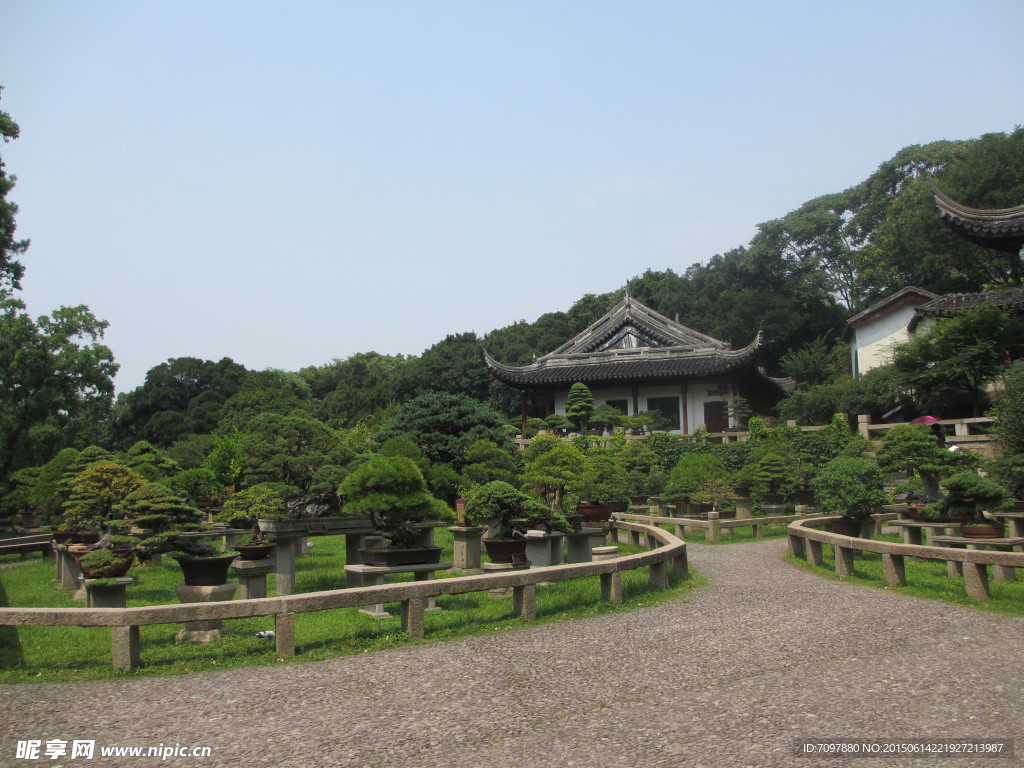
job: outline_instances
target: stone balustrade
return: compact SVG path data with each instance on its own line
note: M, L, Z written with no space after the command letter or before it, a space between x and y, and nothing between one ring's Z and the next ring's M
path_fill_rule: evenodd
M808 519L814 515L803 514L727 519L712 517L715 513L709 513L709 520L695 518L658 516L649 514L624 512L614 514L617 519L645 523L652 526L674 525L676 537L681 537L689 530L702 530L707 543L717 543L721 541L721 535L723 531L747 527L752 528L755 537L763 538L765 525L785 525L794 521Z
M835 570L838 576L850 576L853 571L853 560L855 552L872 552L882 555L884 577L890 586L906 586L905 561L906 557L947 562L948 573L963 573L966 594L973 599L985 602L990 598L988 572L989 567L1012 568L1024 568L1024 552L1005 552L888 542L846 536L819 529L840 518L836 517L819 517L792 522L787 528L790 555L804 557L808 563L819 566L823 564L822 545L831 545L835 554ZM977 539L979 545L984 544L985 539Z
M623 599L621 576L623 571L648 567L651 585L663 589L668 587L668 566L682 576L688 572L686 543L662 529L636 523L618 521L604 525L645 537L652 550L596 562L571 563L523 570L497 572L433 580L366 586L311 593L282 595L275 597L123 608L0 608L0 625L111 626L112 663L115 669L134 670L141 665L140 627L147 625L218 621L274 615L276 648L279 657L290 657L295 655L294 614L397 602L401 604L402 627L413 637L422 637L424 608L429 598L497 589L512 589L514 614L530 619L536 618L536 588L537 584L600 576L602 600L621 603Z

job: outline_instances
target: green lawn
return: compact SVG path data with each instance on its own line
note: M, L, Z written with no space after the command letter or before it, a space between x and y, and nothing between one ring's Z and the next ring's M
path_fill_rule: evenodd
M834 553L830 546L822 546L824 566L819 567L811 566L803 559L786 555L785 560L820 575L846 582L893 591L925 599L970 607L1011 616L1024 616L1024 581L997 583L989 571L990 600L986 602L971 599L966 595L963 578L948 579L945 562L905 558L906 587L889 587L884 579L881 554L863 553L854 559L854 573L848 577L837 577L834 568ZM884 535L876 538L883 541L899 542L901 537L894 535ZM1018 579L1024 579L1024 573L1018 573Z
M174 675L199 670L283 663L298 663L359 652L532 626L538 622L567 620L638 608L677 597L704 582L696 574L681 580L669 569L670 589L663 591L649 587L647 568L623 573L624 604L620 607L600 600L600 577L558 583L537 589L537 622L513 617L511 596L494 600L486 592L438 597L439 611L425 614L426 638L412 641L400 629L397 604L387 608L394 618L376 621L352 608L296 615L296 658L279 662L272 641L253 637L258 631L274 629L274 617L226 621L230 633L219 641L205 645L177 644L174 638L181 624L145 626L141 628L143 668L133 673L112 671L110 664L110 628L0 626L0 683L46 682ZM73 591L57 591L53 560L37 561L0 570L0 605L19 607L82 607L72 600ZM310 553L296 561L296 592L310 592L344 587L344 537L313 537ZM173 586L182 582L179 566L167 557L163 566L135 567L130 574L136 581L128 590L129 607L177 602ZM452 535L442 528L436 531L436 543L444 548L442 559L452 560ZM641 551L620 544L623 554ZM267 586L273 595L274 578L271 574ZM395 581L412 580L410 575L395 577Z

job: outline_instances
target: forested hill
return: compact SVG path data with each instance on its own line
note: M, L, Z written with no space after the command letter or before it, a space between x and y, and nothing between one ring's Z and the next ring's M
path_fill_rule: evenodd
M681 272L650 270L631 279L631 292L637 299L669 317L739 347L749 343L763 327L775 360L820 338L826 347L832 345L848 316L908 284L940 293L977 290L1021 281L1021 260L972 246L949 232L939 219L928 183L931 178L950 196L975 207L1007 207L1024 202L1024 128L1009 134L990 134L975 140L938 142L902 149L860 185L814 199L782 218L761 224L751 242ZM507 364L523 364L552 350L595 321L621 298L624 287L609 294L583 296L568 309L494 330L482 338L473 332L452 333L417 357L390 356L367 352L289 374L282 372L251 373L242 381L231 366L183 358L153 368L144 386L121 397L115 409L115 438L126 445L141 437L161 445L220 421L222 402L227 416L241 419L249 410L300 402L330 424L347 428L371 416L381 420L391 404L436 391L469 395L509 414L516 409L517 395L487 376L482 349ZM196 392L177 392L182 381L197 383ZM199 381L229 383L226 388Z

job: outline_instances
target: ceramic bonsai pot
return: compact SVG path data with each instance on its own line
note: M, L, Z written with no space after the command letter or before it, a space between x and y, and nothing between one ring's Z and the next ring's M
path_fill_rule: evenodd
M229 555L210 557L199 557L178 555L172 556L181 566L186 586L217 586L228 582L228 569L237 556Z
M421 564L431 564L440 562L440 558L442 551L442 547L421 547L411 548L379 547L377 548L360 548L359 552L364 565L388 567Z

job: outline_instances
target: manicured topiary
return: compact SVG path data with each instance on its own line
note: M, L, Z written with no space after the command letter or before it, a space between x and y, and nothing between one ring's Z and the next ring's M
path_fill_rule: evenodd
M202 516L199 510L189 504L165 485L153 482L145 484L128 494L120 506L122 513L140 528L154 529L159 532L172 531L194 531L199 529Z
M852 520L861 521L868 519L871 514L880 511L882 505L886 503L886 497L883 489L884 475L875 463L865 458L839 456L832 460L810 481L820 510L823 514L838 514Z
M926 506L924 512L929 515L970 516L974 523L990 523L984 516L983 512L996 512L1011 506L1006 489L991 479L983 477L972 471L964 471L954 474L942 481L941 485L947 492L945 496L937 502Z
M453 520L453 512L446 504L432 496L427 489L423 476L416 464L410 458L377 456L358 468L341 483L337 491L343 502L342 513L348 516L368 517L373 527L396 547L414 547L420 535L412 524L429 520Z
M527 529L543 525L551 529L563 532L570 532L571 528L564 516L506 482L500 481L492 481L479 488L466 504L465 515L476 524L491 523L497 528L497 538L506 539L522 537Z

